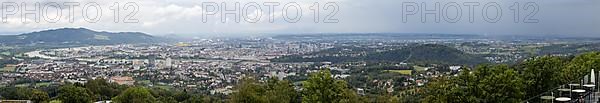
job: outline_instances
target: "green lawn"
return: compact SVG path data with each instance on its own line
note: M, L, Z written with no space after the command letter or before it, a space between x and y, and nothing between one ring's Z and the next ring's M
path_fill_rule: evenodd
M154 86L162 89L171 90L174 88L174 87L167 85L156 85Z
M62 103L62 101L58 100L52 100L48 103Z
M412 74L412 70L386 70L384 71L391 72L407 75L411 75Z
M11 52L1 52L0 54L4 55L8 55L6 56L11 55Z
M1 67L0 72L11 72L15 71L16 68L13 66L7 66L2 68Z
M145 85L149 85L153 83L149 80L141 80L136 82L139 84Z
M39 83L34 84L38 87L47 86L48 86L52 83L50 82L41 82Z
M418 72L425 71L425 68L427 67L415 66L417 65L413 66L414 70Z
M18 84L14 86L16 87L27 87L31 84L27 83L22 83L24 84Z
M538 54L536 53L540 51L539 47L540 48L543 46L541 46L526 46L522 48L526 53L534 54Z

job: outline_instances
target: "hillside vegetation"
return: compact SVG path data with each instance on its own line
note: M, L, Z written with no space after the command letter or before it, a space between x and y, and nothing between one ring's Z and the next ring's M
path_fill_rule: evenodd
M331 55L312 57L308 58L303 55L297 55L287 56L278 58L271 61L278 62L351 62L356 61L379 62L398 62L421 63L446 64L464 64L473 65L481 63L487 63L487 60L477 55L469 54L465 53L454 48L442 45L432 44L425 44L421 45L413 46L400 49L380 52L370 51L363 48L358 48L367 52L367 55L355 56L329 56ZM334 53L340 49L338 48L333 48L331 49L325 50L319 53L311 54L307 55L317 55L321 54Z

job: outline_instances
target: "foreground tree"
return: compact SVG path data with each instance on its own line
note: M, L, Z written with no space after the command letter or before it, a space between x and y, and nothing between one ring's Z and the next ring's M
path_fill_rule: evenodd
M517 71L505 65L482 65L477 67L474 71L465 70L456 77L440 77L428 84L425 90L425 96L422 102L429 103L478 103L483 102L487 103L506 102L520 102L524 97L523 86L524 88L524 81L519 75Z
M265 83L260 83L256 80L252 78L245 78L241 81L240 85L236 86L235 92L230 96L231 100L230 102L239 103L292 103L297 102L298 94L294 89L292 84L288 81L284 80L279 80L275 78L271 78Z
M545 56L541 57L535 57L527 60L517 66L522 69L523 72L521 74L524 80L526 87L525 85L526 96L531 97L545 92L561 84L561 71L565 66L568 62L559 57Z
M400 103L400 100L398 96L396 96L389 94L380 94L379 96L378 94L374 102L377 103Z
M94 95L93 94L94 99L99 100L108 100L115 96L116 96L121 93L121 91L125 90L127 87L123 85L119 85L115 83L110 83L106 81L108 80L103 79L99 78L101 79L96 79L88 81L85 85L84 85L86 89L90 90Z
M23 100L30 100L34 102L35 103L44 103L48 102L49 98L48 92L47 94L46 92L36 89L20 87L1 87L0 90L0 99L4 99Z
M118 103L155 103L156 101L156 100L152 95L148 89L141 87L131 87L127 89L124 92L117 96L112 99L113 102Z
M565 69L562 69L561 75L563 84L564 83L573 82L574 80L578 80L582 78L585 75L589 73L591 69L596 69L594 70L599 71L600 67L600 52L588 52L590 53L585 53L577 56L571 60Z
M35 90L35 89L31 91L31 97L29 99L33 101L35 103L45 103L49 102L50 99L48 93L44 92L45 91Z
M265 93L267 98L269 102L274 103L294 103L300 101L296 99L299 97L297 96L299 96L297 92L293 87L293 84L290 82L286 80L279 80L275 78L271 78L267 83L266 87L267 89L266 93Z
M61 87L60 86L58 98L63 102L61 103L89 103L93 101L91 94L86 88L74 86L69 84Z
M525 92L523 91L524 83L523 79L519 75L517 71L510 67L506 65L498 65L494 66L490 65L485 65L478 68L473 74L478 77L480 81L475 81L475 83L478 83L477 88L478 88L475 94L479 94L481 99L483 99L482 103L483 102L520 102L521 99L524 99Z
M353 90L349 88L347 83L342 80L336 80L332 77L330 72L328 69L324 69L310 75L309 79L303 83L304 88L302 93L303 97L302 103L349 103L360 102L361 97L356 94Z
M238 86L236 86L235 91L231 96L230 95L231 101L229 102L236 103L263 103L267 102L267 97L263 94L265 94L266 88L263 88L255 79L251 78L243 78Z
M424 89L424 94L422 102L427 103L474 103L481 102L478 94L474 94L478 89L478 83L477 76L473 74L473 72L468 69L462 69L464 70L455 77L445 76L434 78L427 85Z
M199 95L191 95L190 98L187 99L182 102L184 103L211 103L210 98Z

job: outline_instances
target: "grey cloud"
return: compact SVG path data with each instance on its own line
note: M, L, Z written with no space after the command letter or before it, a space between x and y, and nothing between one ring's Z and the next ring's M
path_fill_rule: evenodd
M365 32L369 33L376 32L421 33L459 33L499 35L506 34L514 35L541 34L556 34L590 36L600 36L600 14L595 10L600 10L600 2L596 0L495 0L482 1L462 0L329 0L335 2L340 6L340 10L335 17L341 21L337 23L315 23L311 20L313 16L309 8L313 2L319 2L321 6L328 1L318 0L307 0L303 1L289 0L238 0L243 4L249 2L281 2L281 6L289 2L299 2L303 8L302 20L297 23L286 23L279 17L275 23L268 23L265 14L259 23L220 23L219 15L211 17L207 23L201 22L201 9L198 9L202 2L216 2L220 4L224 0L210 0L206 1L188 0L154 0L136 1L132 0L140 5L140 23L135 24L113 23L109 17L113 16L105 9L103 21L98 23L87 23L83 22L71 23L41 23L34 26L25 26L13 23L0 25L0 31L13 32L28 32L46 28L73 27L82 27L110 31L137 31L160 35L161 34L187 34L204 35L227 34L249 34L254 35L264 33L358 33ZM410 17L408 23L402 23L402 2L414 2L418 3L425 2L429 5L438 2L444 3L453 2L461 3L468 2L481 2L480 7L489 2L496 2L500 4L503 10L503 16L501 22L493 23L485 22L478 13L474 23L467 22L465 13L467 8L463 8L463 15L461 21L454 23L447 23L442 18L442 23L421 23L418 16ZM522 7L525 2L536 2L540 8L535 18L540 20L539 23L513 23L509 7L515 2L520 2ZM113 2L125 3L124 1L110 0L101 0L101 5L107 7ZM320 16L324 16L326 12L322 11ZM91 0L84 0L78 2L88 2ZM69 0L62 0L55 2L71 1ZM521 17L526 11L522 11ZM230 3L235 1L226 1Z

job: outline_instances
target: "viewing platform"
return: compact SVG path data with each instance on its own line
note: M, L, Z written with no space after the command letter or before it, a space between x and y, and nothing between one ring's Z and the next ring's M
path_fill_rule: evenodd
M600 96L598 80L596 74L592 68L590 73L578 80L565 84L559 86L548 91L533 97L528 98L527 100L523 101L523 103L599 103Z

